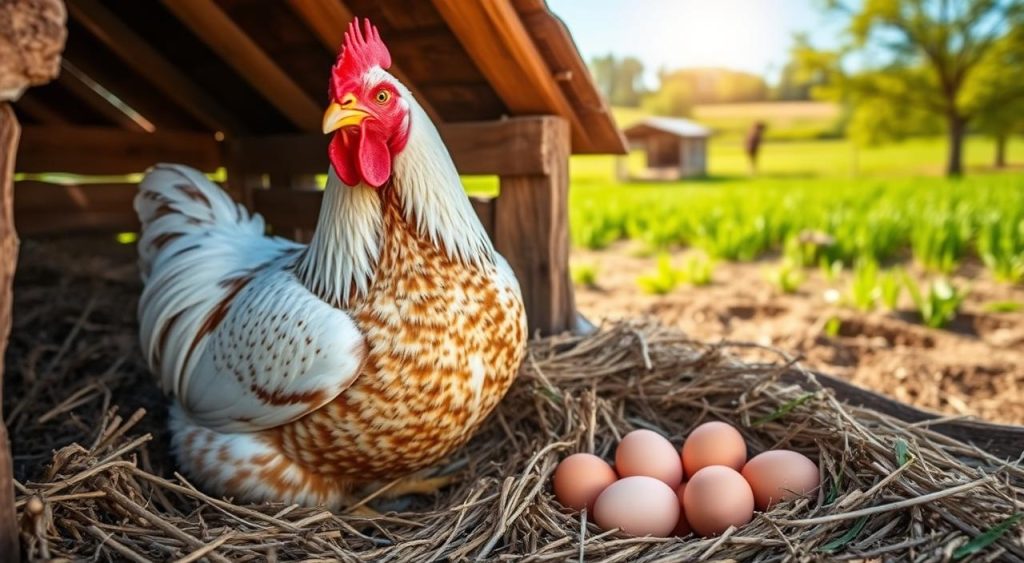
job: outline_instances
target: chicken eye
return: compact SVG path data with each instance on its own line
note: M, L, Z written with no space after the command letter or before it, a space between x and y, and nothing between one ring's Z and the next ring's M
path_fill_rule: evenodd
M391 97L390 93L386 90L381 90L377 92L375 98L377 103L382 104L386 103Z

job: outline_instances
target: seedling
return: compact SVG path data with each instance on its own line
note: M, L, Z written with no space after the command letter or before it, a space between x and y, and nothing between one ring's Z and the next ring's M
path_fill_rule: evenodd
M656 270L652 273L640 276L637 281L642 291L649 294L664 295L670 293L682 282L684 277L683 272L672 267L669 256L667 255L661 255L658 259Z
M597 282L598 274L596 266L592 264L573 264L571 267L571 274L573 281L576 285L593 289L597 287Z
M954 319L958 313L960 307L967 295L967 290L955 287L947 279L939 278L932 280L924 291L904 272L905 284L926 326L934 328L941 328Z

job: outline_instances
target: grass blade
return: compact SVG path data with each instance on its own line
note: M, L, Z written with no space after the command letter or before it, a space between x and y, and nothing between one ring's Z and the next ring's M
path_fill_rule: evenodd
M841 536L829 542L818 550L825 553L831 553L840 549L858 536L868 521L869 516L863 516L845 533Z
M773 421L784 416L814 396L814 393L807 393L789 401L779 407L769 415L758 419L753 422L752 425L756 426Z
M989 546L996 541L1004 534L1012 528L1024 518L1024 513L1016 513L986 532L976 537L953 552L953 558L958 560L977 553Z
M903 439L899 439L896 443L895 448L896 456L899 468L907 464L906 463L910 461L909 448L907 444Z

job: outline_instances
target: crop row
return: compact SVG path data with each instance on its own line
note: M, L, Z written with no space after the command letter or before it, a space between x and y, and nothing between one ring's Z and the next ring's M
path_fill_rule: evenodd
M751 261L775 252L800 267L869 262L883 264L913 260L930 271L946 274L955 271L966 257L975 256L999 279L1012 284L1024 281L1024 177L984 177L958 181L926 179L869 183L835 180L754 183L718 189L714 186L646 185L576 190L571 207L572 238L576 245L597 250L622 239L639 240L652 252L687 246L699 248L714 260Z

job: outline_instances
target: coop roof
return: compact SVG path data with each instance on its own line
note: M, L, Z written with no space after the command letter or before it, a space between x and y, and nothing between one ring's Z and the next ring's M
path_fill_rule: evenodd
M130 0L68 0L69 32L61 76L55 83L29 91L15 108L26 125L108 126L135 131L202 131L236 135L263 135L318 131L326 95L327 76L349 20L365 16L377 25L393 56L393 72L409 86L435 120L447 123L498 119L507 116L548 114L565 117L571 125L574 153L623 152L624 140L594 85L566 27L548 9L544 0L500 0L484 2L397 0L180 0L159 3Z
M646 137L655 132L664 133L682 138L707 138L712 130L694 121L682 118L656 117L650 117L631 126L624 131L626 137L630 139Z

